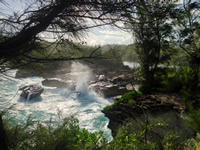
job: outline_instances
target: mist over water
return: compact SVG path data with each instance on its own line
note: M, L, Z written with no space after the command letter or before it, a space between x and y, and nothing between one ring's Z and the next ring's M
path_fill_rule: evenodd
M72 63L71 68L71 72L76 73L77 73L76 76L72 77L72 80L75 81L76 85L75 84L76 88L76 91L80 92L82 95L89 94L88 87L89 87L88 84L89 81L92 77L92 73L89 67L87 67L87 66L80 63Z
M85 128L92 132L103 130L108 140L112 140L111 131L107 127L109 120L104 115L101 111L104 107L111 104L109 100L104 98L100 96L91 89L88 88L88 83L92 77L92 73L90 69L86 66L79 63L73 63L71 67L71 73L74 75L70 78L75 82L75 88L73 91L70 87L68 88L60 88L44 87L44 91L40 97L27 101L27 100L20 98L20 92L18 91L19 87L32 84L39 83L41 86L41 83L44 79L40 77L33 77L18 79L7 77L0 77L0 90L0 110L1 110L14 104L16 104L15 108L8 112L14 115L17 123L24 123L27 119L30 114L34 120L39 120L44 123L49 123L50 118L54 121L58 121L58 112L61 112L61 117L64 118L69 116L75 114L75 117L79 120L79 124L81 128ZM14 76L16 72L16 70L8 72L8 74Z

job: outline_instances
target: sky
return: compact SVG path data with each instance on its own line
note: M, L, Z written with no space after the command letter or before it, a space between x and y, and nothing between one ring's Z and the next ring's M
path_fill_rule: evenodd
M97 45L114 44L119 44L121 45L126 44L124 45L132 44L134 39L132 35L132 33L123 31L116 28L105 26L107 27L100 28L96 28L92 30L88 33L87 42L90 45ZM182 3L183 1L184 0L180 0L176 3Z
M99 27L91 29L85 35L81 40L86 42L89 45L93 46L98 45L115 44L125 45L132 44L133 42L132 34L128 32L123 31L117 28L106 26L102 27ZM19 11L23 7L19 0L6 0L7 3L9 3L9 7L10 8L6 7L0 3L0 11L3 11L8 13L13 9Z
M95 46L96 45L116 44L125 45L132 44L133 42L133 37L131 33L130 32L126 32L117 28L112 27L108 26L103 26L105 27L101 27L90 29L82 40L81 38L81 40L86 42L89 45ZM15 10L19 10L23 8L23 5L19 2L22 0L5 0L10 6L10 8L7 8L0 3L0 11L6 11L8 12L13 9ZM182 2L182 0L178 1L181 2Z
M115 44L126 45L134 43L133 42L133 38L131 33L123 31L119 29L110 27L106 26L108 27L97 28L93 29L89 32L87 38L86 36L86 41L88 44L89 45L98 45Z

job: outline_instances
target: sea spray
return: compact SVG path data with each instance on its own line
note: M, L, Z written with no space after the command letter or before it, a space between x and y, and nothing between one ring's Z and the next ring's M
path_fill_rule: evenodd
M73 62L71 68L71 73L77 72L75 73L77 73L75 77L74 75L72 78L73 81L74 79L76 86L75 84L75 89L78 93L79 91L81 95L87 95L89 91L88 90L88 83L92 76L91 69L87 66L77 62Z
M80 102L79 110L76 116L79 119L81 127L89 129L89 131L93 132L95 131L102 130L105 132L105 136L107 137L109 141L112 140L111 132L110 131L107 127L108 123L108 118L105 118L104 114L101 111L104 107L112 104L106 99L105 99L98 94L92 89L89 89L89 84L88 84L93 78L92 70L87 66L80 63L73 62L71 68L71 72L73 75L71 79L71 80L75 81L75 91L81 94L75 98Z

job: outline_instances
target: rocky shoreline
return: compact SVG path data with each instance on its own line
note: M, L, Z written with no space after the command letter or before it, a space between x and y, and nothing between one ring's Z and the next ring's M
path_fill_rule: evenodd
M132 126L128 128L138 129L143 131L147 123L150 124L155 124L161 121L167 126L159 126L154 129L148 134L147 139L150 141L156 141L162 139L166 135L170 133L180 135L180 141L183 141L192 137L195 135L195 132L187 127L187 125L184 120L183 112L186 110L183 104L182 97L176 94L169 94L153 93L155 94L138 96L135 104L129 104L121 103L113 107L109 110L102 110L106 117L108 117L110 121L109 120L108 128L110 128L112 132L113 137L115 137L119 128L128 126Z
M106 117L110 119L108 126L111 130L114 138L119 128L126 126L131 124L131 128L138 129L144 129L144 127L147 122L152 123L156 123L159 121L163 121L167 125L164 127L158 127L155 129L153 129L147 138L150 139L157 140L164 137L168 133L175 133L181 135L181 142L193 136L196 133L192 130L187 128L187 126L182 115L185 110L184 103L183 105L182 97L176 94L168 94L155 93L150 95L144 95L140 96L136 99L136 104L129 104L121 103L118 105L113 107L109 110L102 110ZM120 97L122 95L136 88L131 85L133 77L132 72L128 67L123 67L118 70L113 68L99 67L91 64L87 64L89 69L78 70L71 71L71 68L55 70L52 74L50 72L42 76L45 78L42 82L42 85L45 86L61 88L68 88L72 90L76 90L75 84L80 81L76 80L80 74L87 75L91 78L87 82L88 88L93 90L105 97L113 97L115 96L114 100L117 101ZM16 77L34 76L30 72L19 70ZM39 72L35 72L34 75L35 75Z
M107 97L111 97L119 95L122 95L128 92L133 90L133 86L130 84L132 80L132 74L131 70L127 67L125 66L121 66L120 72L116 69L107 68L105 67L99 68L96 66L91 64L87 64L89 71L87 68L82 70L78 70L72 71L70 67L69 67L65 69L58 69L54 71L51 73L40 74L38 71L29 72L28 70L19 70L16 75L17 78L27 77L29 76L40 75L45 78L42 82L43 87L44 86L60 88L68 88L72 90L75 90L75 85L80 81L77 81L77 78L80 78L80 74L84 76L88 75L91 78L87 82L89 89L91 89L103 96L107 98Z

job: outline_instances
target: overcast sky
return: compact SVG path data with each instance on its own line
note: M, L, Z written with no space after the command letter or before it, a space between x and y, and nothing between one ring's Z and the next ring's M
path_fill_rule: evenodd
M87 42L88 45L97 45L114 44L129 44L133 43L133 39L132 34L118 29L116 28L112 28L108 26L106 26L104 27L91 29L88 33L84 38L83 41ZM6 11L8 12L12 10L12 9L17 10L24 9L21 7L23 7L21 3L20 5L20 0L6 0L6 2L10 4L10 8L5 8L0 2L0 11ZM181 1L183 0L179 0Z
M114 44L131 44L133 40L132 41L132 36L130 33L126 32L123 31L115 28L111 28L111 27L106 26L104 27L91 29L84 38L83 41L87 42L88 45L97 45ZM17 11L20 11L20 9L23 9L23 5L20 2L20 0L6 0L6 3L9 3L9 7L6 7L0 3L0 11L3 11L7 13L11 12L13 9Z
M88 40L86 40L89 45L97 45L114 44L131 44L133 40L132 39L132 34L127 32L121 31L123 30L116 29L109 27L104 27L100 28L96 28L92 30L89 32L87 37L85 38Z

